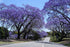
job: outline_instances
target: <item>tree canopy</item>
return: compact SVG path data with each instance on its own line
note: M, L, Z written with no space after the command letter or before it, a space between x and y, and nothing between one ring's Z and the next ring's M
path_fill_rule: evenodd
M20 38L20 36L22 33L27 31L27 33L30 29L35 28L41 28L44 22L43 21L43 16L41 15L43 15L41 10L38 9L38 8L27 5L23 7L18 7L12 4L8 6L4 4L0 4L0 18L1 20L0 21L4 23L3 24L9 25L11 27L15 27L13 29L18 31L18 38Z

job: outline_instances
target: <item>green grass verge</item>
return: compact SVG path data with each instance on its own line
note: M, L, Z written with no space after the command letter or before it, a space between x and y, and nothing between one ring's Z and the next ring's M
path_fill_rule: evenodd
M8 42L0 41L0 45L7 44L11 44L18 43L27 42L25 41L16 41Z
M56 43L62 44L66 46L69 46L70 47L70 38L64 38L63 41L57 42Z

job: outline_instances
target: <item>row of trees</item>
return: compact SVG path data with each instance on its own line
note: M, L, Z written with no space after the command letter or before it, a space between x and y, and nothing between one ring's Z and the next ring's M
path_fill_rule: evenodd
M49 2L46 2L46 3L43 10L45 10L47 14L49 17L47 20L47 22L46 27L51 30L54 31L53 33L54 35L55 31L60 32L61 36L60 34L61 40L64 38L65 34L66 34L70 33L70 0L49 0ZM56 34L57 40L59 36L60 35Z
M36 31L32 30L26 35L25 39L37 40L45 37L48 35L45 31ZM15 31L10 31L9 34L9 39L16 39L17 37L17 32ZM22 38L24 35L23 33L21 36L21 39L24 39Z
M20 39L20 35L23 34L24 34L24 38L23 36L24 40L26 35L27 34L31 31L29 30L33 30L33 28L39 28L39 30L42 26L44 24L42 11L35 7L34 7L27 5L22 7L18 7L14 5L13 4L8 6L4 4L0 4L0 21L4 28L5 26L8 30L10 27L11 31L12 29L18 31L18 37L16 38Z

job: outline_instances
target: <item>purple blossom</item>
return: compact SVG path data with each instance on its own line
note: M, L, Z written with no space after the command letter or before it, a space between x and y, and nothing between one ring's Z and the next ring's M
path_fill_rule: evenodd
M47 32L43 31L37 31L37 32L40 36L42 38L47 36L48 35Z

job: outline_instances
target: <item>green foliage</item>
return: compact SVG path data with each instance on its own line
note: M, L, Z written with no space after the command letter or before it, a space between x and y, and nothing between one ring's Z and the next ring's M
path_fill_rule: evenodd
M57 41L56 36L51 36L50 41L54 42Z
M34 32L34 40L36 40L40 39L40 35L36 32Z
M35 31L32 30L31 33L33 36L29 36L28 38L33 40L37 40L40 39L40 35Z
M62 40L63 39L62 34L63 33L59 32L54 31L54 34L52 31L52 35L50 41L57 42Z
M51 37L50 41L55 42L56 42L60 41L61 37L58 37L58 38L55 36L51 36Z
M63 44L66 46L70 46L70 42L69 44Z
M6 39L9 35L9 33L7 29L3 27L0 27L0 39Z
M16 31L14 31L14 34L18 34L18 32Z
M52 32L47 32L49 37L50 36L52 35Z

